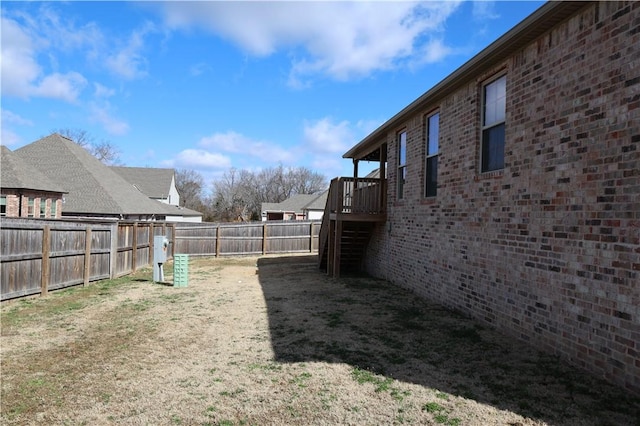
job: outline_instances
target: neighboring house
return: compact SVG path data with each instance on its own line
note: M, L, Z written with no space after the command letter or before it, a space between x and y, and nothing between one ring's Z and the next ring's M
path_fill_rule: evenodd
M111 166L110 169L114 171L128 182L135 188L153 200L163 203L163 209L166 216L164 220L168 221L185 222L202 222L202 213L184 207L180 207L180 196L175 184L175 170L167 168L133 167Z
M549 2L375 130L343 156L355 161L378 161L385 179L362 186L357 176L332 181L329 197L331 216L321 230L320 263L336 276L345 265L342 256L350 243L341 232L356 222L367 224L370 238L359 261L365 270L473 317L624 387L640 392L640 65L640 2ZM370 214L347 218L358 206L341 206L330 194L345 193L339 185L351 185L370 195L378 191L380 204L369 209Z
M318 194L299 194L291 196L290 198L280 203L263 203L261 208L263 221L272 220L312 220L321 219L324 211L328 190Z
M115 172L95 158L83 148L69 139L58 134L53 134L14 151L24 162L29 164L33 170L37 170L52 181L56 182L68 192L63 199L62 216L108 218L117 218L135 220L165 220L170 214L167 210L167 205L150 199Z
M121 176L138 190L152 199L168 204L176 206L180 206L180 197L175 184L175 170L167 168L133 167L112 166L110 168Z
M308 220L322 220L326 204L328 194L328 190L326 190L321 193L314 199L302 208L304 218Z
M202 222L203 214L197 211L176 205L163 203L159 203L162 205L165 216L164 219L165 221L176 222Z
M5 146L0 146L0 217L24 217L47 218L61 218L63 196L66 192L64 188L42 174L36 169L27 163Z

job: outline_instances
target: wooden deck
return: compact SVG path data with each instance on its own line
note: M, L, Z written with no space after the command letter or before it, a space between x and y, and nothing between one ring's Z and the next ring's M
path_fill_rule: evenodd
M339 277L342 272L355 272L361 269L367 247L371 234L377 224L386 222L386 180L374 178L360 178L340 177L332 180L326 205L319 237L319 266L332 276Z

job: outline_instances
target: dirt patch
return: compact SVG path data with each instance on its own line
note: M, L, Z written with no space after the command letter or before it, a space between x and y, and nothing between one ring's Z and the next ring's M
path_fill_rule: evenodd
M53 293L46 297L2 304L2 363L2 424L162 424L235 425L330 424L555 425L635 425L640 417L640 400L621 390L564 365L559 360L500 335L464 317L427 302L383 281L360 277L330 278L318 271L315 255L250 258L191 259L188 288L175 288L150 282L149 269L115 281L105 281L81 288Z

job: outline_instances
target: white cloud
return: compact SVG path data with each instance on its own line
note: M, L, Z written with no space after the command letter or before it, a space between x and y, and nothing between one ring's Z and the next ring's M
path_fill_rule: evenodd
M0 49L1 59L1 67L2 89L4 95L28 98L32 89L32 82L36 80L41 73L41 70L34 57L35 53L35 47L33 41L17 22L3 16L1 19L1 29L2 41Z
M473 18L478 21L492 20L500 18L500 16L495 10L495 1L473 1L472 4L473 8L472 9Z
M258 56L267 56L282 48L291 49L292 65L290 80L292 84L305 85L304 76L325 74L335 79L342 80L368 75L377 70L393 69L407 62L415 61L415 55L424 55L429 46L429 37L441 33L442 25L458 6L459 2L450 1L446 2L186 2L161 2L167 24L172 28L202 27L234 42L251 54ZM432 57L438 57L446 51L441 44L430 44L439 50L438 54L426 53Z
M337 176L353 176L352 160L340 158L344 153L381 124L379 121L363 120L353 123L344 120L337 122L328 117L317 120L305 120L303 131L304 151L310 158L310 165L313 170L317 170L331 178ZM359 175L364 176L374 168L378 167L377 163L360 162Z
M313 122L306 119L304 123L303 136L305 144L315 153L324 153L341 154L347 151L348 148L354 144L354 135L349 122L345 121L337 123L333 123L330 118L324 118Z
M33 126L33 122L20 116L20 115L16 114L11 111L5 109L1 109L1 115L2 123L4 124L8 123L13 124L25 126Z
M233 131L229 131L225 133L216 133L210 136L204 137L200 140L199 145L208 148L213 148L227 152L237 153L238 152L247 151L247 148L255 144L259 144L262 142L255 141L243 135Z
M21 137L11 128L14 126L33 126L33 122L18 115L6 109L1 109L1 118L0 123L1 127L0 136L0 144L7 146L10 146L21 142Z
M63 100L71 103L76 101L82 91L87 84L87 80L80 74L76 72L70 72L65 74L54 73L46 76L32 89L31 93L35 96L54 98Z
M424 45L421 49L421 54L415 57L411 64L412 67L421 66L425 64L430 64L439 62L448 56L456 52L454 49L444 44L442 40L438 39L433 39Z
M101 106L92 103L91 110L90 120L100 123L109 134L120 136L126 134L129 130L129 125L124 121L111 116L109 103Z
M96 98L105 98L112 97L115 93L115 91L99 83L94 83L94 94Z
M143 77L147 75L146 66L147 68L147 60L141 53L144 48L144 37L155 29L152 24L148 23L140 29L133 32L126 43L116 52L107 57L105 63L108 69L115 74L126 79L130 80Z
M37 36L30 34L28 28L21 26L17 21L2 17L1 71L3 94L27 99L31 97L44 97L58 99L68 102L75 102L87 83L86 79L80 74L75 72L45 74L36 59L39 43Z
M259 158L265 162L274 164L279 163L289 164L296 159L296 155L292 150L284 148L275 143L267 141L255 140L233 131L229 131L225 133L216 133L210 136L202 138L199 143L199 146L207 148L214 149L229 153L241 153L246 156L250 157Z
M3 125L0 132L0 145L11 146L20 142L21 140L19 136L14 132Z
M208 169L225 170L231 168L232 163L230 158L221 154L212 153L205 150L195 149L187 149L179 152L175 159L163 162L163 164L172 167L190 168L199 169Z

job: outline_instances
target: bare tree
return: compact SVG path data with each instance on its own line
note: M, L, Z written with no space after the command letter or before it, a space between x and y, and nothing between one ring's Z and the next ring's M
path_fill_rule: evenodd
M217 219L222 221L235 220L260 220L261 204L267 202L276 203L281 202L297 194L314 194L327 188L327 181L325 177L304 167L290 168L286 169L281 165L274 168L268 168L256 173L243 170L232 169L224 174L221 178L213 182L213 189L212 208Z
M245 191L247 184L242 182L249 180L250 172L233 168L224 173L222 177L213 183L213 209L216 217L222 221L228 221L249 220L250 218L248 207L247 198Z
M96 141L94 136L84 129L59 128L51 133L57 133L70 139L84 148L99 160L105 164L110 165L116 165L121 164L120 157L120 150L109 141L104 140Z
M294 169L289 169L288 176L292 183L291 188L291 192L294 194L314 194L327 188L327 180L325 176L304 167L299 167Z
M195 210L201 211L203 206L203 195L204 179L202 175L196 171L187 169L177 169L175 175L175 181L176 187L180 195L181 200L180 204L184 207Z

